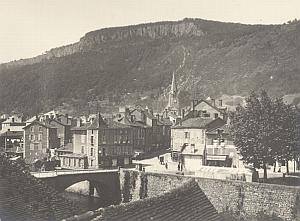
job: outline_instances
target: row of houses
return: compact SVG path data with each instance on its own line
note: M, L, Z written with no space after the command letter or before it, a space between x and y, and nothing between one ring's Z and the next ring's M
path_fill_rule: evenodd
M171 148L172 160L181 162L186 168L195 169L202 165L221 166L231 166L238 167L238 154L228 133L228 121L227 110L222 101L217 101L209 98L205 100L192 100L190 107L179 109L178 93L174 73L167 107L161 114L154 114L150 108L143 108L139 106L131 107L121 107L118 113L111 115L97 113L88 116L72 117L53 111L35 116L25 122L22 115L17 115L2 117L2 128L0 132L0 145L6 153L23 156L27 163L33 163L39 160L55 158L60 160L61 167L70 169L87 168L102 168L124 166L129 165L135 152L151 153Z
M31 164L39 160L59 159L61 163L61 167L70 169L81 168L89 168L110 167L125 166L130 164L135 151L148 153L157 151L170 147L171 122L158 115L154 116L152 110L139 107L133 108L120 108L119 112L114 116L105 118L99 113L84 117L73 118L66 115L58 114L53 111L46 114L42 114L35 116L28 120L20 119L16 122L14 116L9 117L4 121L4 126L1 131L1 140L0 145L7 154L14 155L19 155L25 158L26 162Z

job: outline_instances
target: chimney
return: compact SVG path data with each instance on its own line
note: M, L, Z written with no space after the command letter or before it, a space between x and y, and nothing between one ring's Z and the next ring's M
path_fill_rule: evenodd
M222 107L222 99L220 99L219 102L219 106Z
M125 110L125 116L129 116L130 115L130 111L129 108L126 107Z
M156 114L156 118L159 120L160 119L159 114Z
M195 104L195 100L192 100L191 105L191 111L194 111Z
M214 107L215 105L215 99L211 99L211 103Z
M67 113L65 114L66 120L66 124L70 123L69 122L69 117Z
M75 126L80 127L82 126L82 122L81 118L77 118L77 125Z

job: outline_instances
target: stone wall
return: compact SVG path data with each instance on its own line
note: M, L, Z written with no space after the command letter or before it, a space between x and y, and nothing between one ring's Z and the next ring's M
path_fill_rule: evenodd
M201 178L195 178L200 187L212 203L218 212L228 212L230 213L248 220L262 214L270 216L274 215L283 219L284 220L295 220L299 215L299 198L300 188L276 185L265 184L244 182L225 180L221 180ZM121 170L120 177L123 202L134 201L143 198L156 196L165 192L178 186L192 177L175 175L170 175L150 173L144 173L131 170Z

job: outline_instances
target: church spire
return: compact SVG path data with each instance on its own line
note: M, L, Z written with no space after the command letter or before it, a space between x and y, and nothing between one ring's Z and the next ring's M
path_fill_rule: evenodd
M174 111L178 109L177 94L177 87L175 77L175 73L173 72L172 78L171 89L169 93L169 97L168 104L167 108L170 110L174 110Z
M174 95L178 94L177 93L177 87L175 77L175 75L173 71L172 80L171 89L170 93Z

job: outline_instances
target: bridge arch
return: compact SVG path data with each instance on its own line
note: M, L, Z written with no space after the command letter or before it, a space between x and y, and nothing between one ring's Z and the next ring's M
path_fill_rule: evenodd
M112 173L91 173L69 174L59 175L52 177L43 178L43 182L44 181L55 188L58 192L62 192L71 186L77 183L84 181L88 181L90 189L89 193L93 195L91 191L95 189L98 193L99 197L112 204L117 204L121 202L121 198L120 183L119 174L116 172Z

